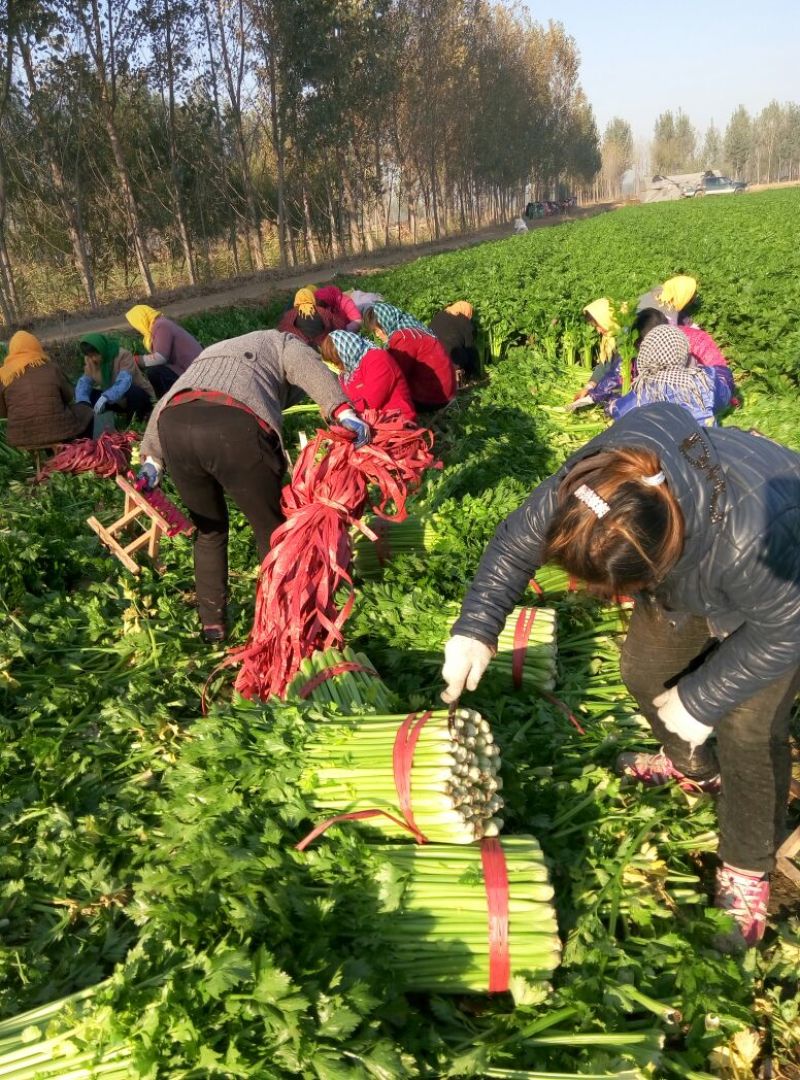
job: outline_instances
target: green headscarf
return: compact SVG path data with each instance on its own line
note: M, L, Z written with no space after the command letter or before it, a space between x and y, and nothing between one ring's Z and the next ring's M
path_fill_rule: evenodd
M102 383L101 390L110 387L114 361L120 350L120 343L116 338L97 333L90 333L80 337L80 344L87 344L101 356L101 375Z

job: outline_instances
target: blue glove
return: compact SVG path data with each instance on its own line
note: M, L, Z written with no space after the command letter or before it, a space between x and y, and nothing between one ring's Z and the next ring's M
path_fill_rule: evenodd
M91 392L93 388L93 381L88 375L84 375L79 378L75 388L75 399L76 403L91 404Z
M154 461L147 459L141 467L137 476L137 488L144 491L150 491L159 484L160 476L160 469Z
M94 409L95 415L100 415L108 408L109 402L107 398L104 394L101 394L94 405Z
M354 448L357 449L371 442L371 431L368 425L351 409L344 409L336 417L337 422L348 429L354 432L356 436L354 443Z

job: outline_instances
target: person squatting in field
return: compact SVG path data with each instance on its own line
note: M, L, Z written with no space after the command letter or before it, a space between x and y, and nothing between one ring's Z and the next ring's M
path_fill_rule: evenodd
M148 424L141 446L143 462L138 478L148 490L157 485L165 468L169 473L195 525L194 554L197 604L204 638L211 643L226 637L228 513L226 495L239 507L253 528L260 562L266 557L274 530L283 520L280 498L286 464L281 435L283 410L305 393L318 404L325 418L353 430L357 447L370 441L371 431L351 407L335 375L322 364L315 350L291 335L267 329L224 341L206 348L159 402Z
M139 366L143 368L155 392L156 397L160 399L202 351L202 346L187 330L155 309L147 305L136 305L126 313L126 321L142 335L145 354L133 357Z
M77 382L75 393L76 401L92 404L97 417L107 410L122 414L128 424L134 419L145 420L151 413L155 395L154 388L137 365L132 354L126 349L122 348L116 338L97 333L89 333L80 338L80 347L85 359L84 375Z
M40 341L33 334L19 330L10 339L7 355L0 369L0 418L7 418L6 437L9 445L29 449L37 449L79 438L93 436L94 412L89 404L76 403L73 388L58 364L48 359Z
M455 398L457 387L455 368L444 347L431 330L413 316L388 303L379 302L364 313L364 328L386 342L388 349L400 368L409 386L414 404L419 408L439 408Z
M475 343L475 327L473 319L474 310L472 304L466 301L458 301L433 315L430 324L430 330L440 341L456 368L457 374L464 379L477 375L480 367L478 352Z
M331 330L345 328L350 320L346 315L337 312L317 301L315 287L310 286L297 290L291 307L284 312L277 326L277 330L291 334L303 342L319 350L324 340Z
M620 772L647 785L661 785L673 780L691 792L717 794L720 840L715 903L734 917L734 932L718 943L724 948L755 944L764 934L774 854L785 836L787 800L791 776L789 720L800 677L800 455L768 439L734 428L701 428L686 410L671 403L637 409L585 445L499 526L483 556L445 650L443 700L455 702L465 689L475 689L493 654L502 625L541 564L554 562L604 596L629 595L636 599L621 657L622 677L663 748L657 752L626 752L617 760Z
M368 408L384 412L399 412L404 419L415 423L416 413L407 382L397 363L388 351L377 347L369 341L352 332L335 330L324 340L321 351L322 359L338 371L340 385L356 409L361 412Z
M643 336L636 360L636 374L632 382L632 389L624 396L611 398L606 407L609 416L616 421L634 408L659 402L671 402L686 408L699 423L705 426L716 425L716 415L730 405L733 389L733 378L726 365L706 366L697 363L690 351L689 341L681 328L669 325L657 325ZM652 315L657 318L661 315L653 310Z

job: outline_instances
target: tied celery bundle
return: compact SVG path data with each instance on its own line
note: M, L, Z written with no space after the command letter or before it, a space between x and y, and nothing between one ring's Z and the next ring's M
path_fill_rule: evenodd
M394 706L392 695L366 656L347 647L341 651L334 649L319 650L301 662L298 674L287 687L286 700L307 700L323 705L336 705L346 716L369 709L385 712Z
M555 687L557 651L556 626L556 612L551 608L517 607L508 618L498 639L497 652L491 663L491 670L503 672L515 689L550 691Z
M548 599L560 597L567 593L573 593L585 589L585 583L571 576L559 566L547 565L539 568L530 584L531 588L539 599Z
M438 846L380 846L377 850L385 861L378 875L383 909L392 913L380 930L380 936L393 958L393 968L409 990L471 993L510 989L518 1001L528 1001L545 994L545 985L560 961L561 947L552 900L553 892L540 848L534 837L518 836L466 847ZM502 852L507 882L497 906L496 883L488 882L496 895L490 902L485 859L487 843ZM489 927L503 921L504 908L508 926L500 925L500 936L507 939L507 954L503 957L503 944L494 939Z
M345 815L384 811L369 818L369 824L394 837L423 839L450 844L468 844L483 837L497 835L504 823L496 816L502 808L499 748L494 742L489 723L473 710L460 708L451 715L445 710L416 714L404 715L362 716L346 724L328 721L310 725L310 735L303 750L305 764L303 787L316 809ZM397 762L398 749L407 753L405 763ZM406 731L416 733L415 746L406 737Z
M379 579L385 565L397 555L408 554L424 555L434 550L439 539L435 525L431 519L409 516L404 521L398 522L376 519L369 521L369 526L378 539L373 541L359 532L353 540L354 572L361 580Z

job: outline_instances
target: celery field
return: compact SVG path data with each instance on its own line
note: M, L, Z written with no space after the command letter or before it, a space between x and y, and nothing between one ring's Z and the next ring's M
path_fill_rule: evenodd
M708 900L717 826L713 800L672 786L646 790L618 779L612 767L620 750L655 745L621 682L618 658L626 617L546 569L519 604L538 608L525 671L514 667L514 628L477 691L463 697L455 765L442 765L447 719L440 704L442 649L465 589L496 526L537 484L606 423L598 409L570 415L564 408L585 381L596 341L580 317L583 305L602 295L629 302L670 274L691 273L701 286L697 322L712 333L733 366L742 405L724 419L800 448L800 189L627 209L347 281L376 290L422 319L460 297L473 301L486 356L485 375L430 421L443 470L431 470L409 504L411 520L372 545L361 534L355 542L356 605L345 627L347 672L306 693L324 661L310 662L283 702L254 703L233 697L233 672L214 672L225 654L200 643L193 603L191 541L181 536L163 543L163 574L147 567L136 581L100 547L85 518L116 515L114 481L60 474L32 487L33 461L0 442L0 717L0 1077L151 1078L301 1077L322 1080L420 1078L800 1077L800 893L777 885L765 947L734 959L715 952L711 940L729 921ZM380 801L392 778L382 762L385 733L411 712L436 710L423 737L416 795L442 776L459 814L422 798L419 822L441 842L416 848L387 820L341 821L301 851L294 848L321 819ZM487 981L483 879L472 839L497 835L527 891L512 907L511 966L525 969L508 993L476 993ZM242 643L252 622L257 563L251 529L234 513L230 545L232 641ZM204 344L275 323L276 305L195 315L184 323ZM318 418L303 409L286 419L286 444L295 458L299 431L314 432Z

